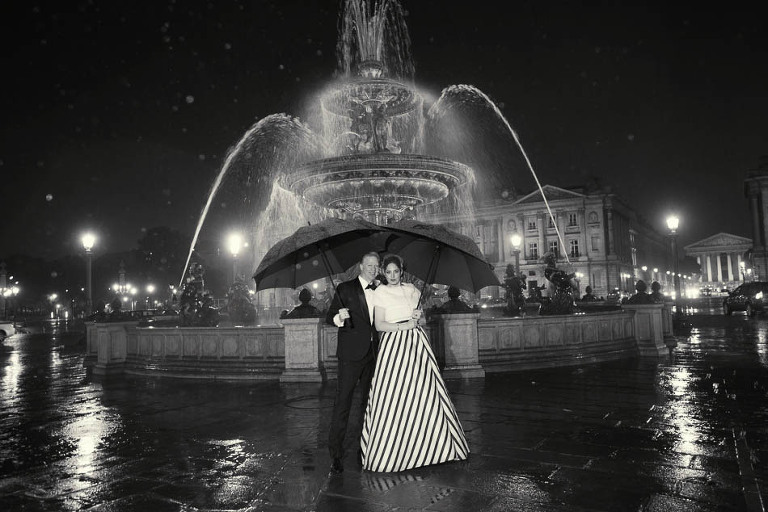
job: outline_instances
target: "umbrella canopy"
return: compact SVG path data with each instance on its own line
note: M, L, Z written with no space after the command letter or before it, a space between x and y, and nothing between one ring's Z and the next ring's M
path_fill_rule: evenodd
M384 227L390 235L374 235L377 237L386 236L386 250L400 256L404 259L408 273L417 277L426 283L435 284L451 285L474 293L487 286L499 286L500 282L491 264L489 264L476 244L470 237L454 232L441 225L435 225L413 220L402 220Z
M267 252L253 275L257 291L272 288L295 288L312 281L345 272L362 258L365 253L383 250L387 238L372 238L371 234L383 232L384 228L363 220L347 220L335 218L329 218L314 224L302 227L286 238L279 241Z

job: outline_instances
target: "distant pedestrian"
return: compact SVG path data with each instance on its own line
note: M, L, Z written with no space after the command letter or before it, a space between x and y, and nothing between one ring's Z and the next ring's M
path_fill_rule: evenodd
M661 291L661 284L657 281L653 281L651 285L651 289L652 291L650 295L653 302L659 303L663 303L665 300L665 295Z
M470 313L474 311L468 304L461 299L461 291L457 287L451 286L448 290L448 295L449 299L438 308L438 311L442 313Z
M635 286L636 293L627 299L626 302L628 304L652 304L653 300L650 295L647 291L647 284L642 280L638 280Z
M291 319L300 318L318 318L324 315L321 311L311 304L312 294L307 288L303 288L299 295L300 304L292 309L291 311L286 314L285 318Z

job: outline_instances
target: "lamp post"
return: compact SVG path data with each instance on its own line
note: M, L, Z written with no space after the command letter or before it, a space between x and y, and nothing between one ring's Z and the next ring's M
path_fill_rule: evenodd
M679 218L673 214L668 216L666 220L667 226L670 230L671 248L672 253L674 274L673 278L676 300L677 303L681 298L679 272L679 265L677 251L677 231L679 224Z
M522 242L522 237L517 233L511 235L510 240L513 248L512 252L513 252L515 259L515 272L519 277L520 269L519 261L520 251L520 246Z
M232 281L234 282L237 278L237 258L240 251L243 246L243 238L241 234L237 232L232 232L228 237L227 242L228 248L233 257L233 264Z
M154 305L152 299L152 294L153 296L155 290L155 286L152 284L148 284L146 288L147 294L147 299L146 301L147 305L147 309L154 309Z
M96 241L95 235L89 232L81 236L81 241L86 253L86 316L92 312L92 249Z
M2 289L3 301L3 318L7 318L8 302L11 298L15 298L18 293L19 293L20 289L18 286L13 286ZM15 313L14 305L12 303L12 313L16 314Z

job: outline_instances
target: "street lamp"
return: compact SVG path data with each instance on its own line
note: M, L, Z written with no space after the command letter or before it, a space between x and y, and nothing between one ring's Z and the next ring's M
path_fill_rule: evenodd
M155 290L155 286L152 284L148 284L146 288L147 294L148 294L146 302L147 304L147 309L153 309L154 305L152 303L152 296Z
M19 286L14 286L8 287L2 286L4 287L0 287L0 292L2 293L3 305L3 318L7 318L8 304L9 300L16 297L20 290ZM12 308L14 307L12 304Z
M234 282L237 277L237 258L240 251L243 246L243 238L241 234L237 232L232 232L228 237L227 242L228 248L233 257L233 270L232 281Z
M96 236L89 231L81 236L81 241L86 253L86 314L90 314L92 311L92 249L96 241Z
M674 285L676 300L680 300L681 296L680 289L679 270L679 266L677 250L677 231L679 224L679 218L674 214L667 217L666 222L670 231L671 247L673 259L674 277Z
M513 248L513 252L515 259L515 273L519 276L520 271L519 260L520 250L520 246L522 242L522 237L517 233L511 235L510 240Z

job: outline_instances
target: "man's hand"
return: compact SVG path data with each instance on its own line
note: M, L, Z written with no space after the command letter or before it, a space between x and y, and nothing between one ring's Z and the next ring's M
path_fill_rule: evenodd
M339 310L339 317L342 322L350 318L349 309L347 308L342 308L340 309Z

